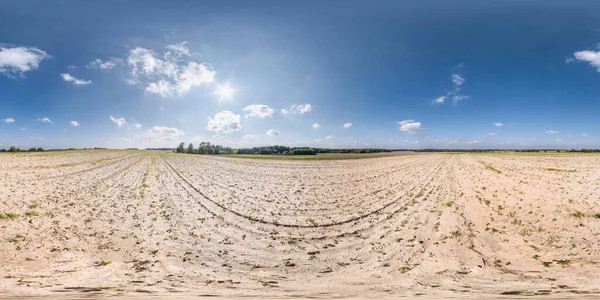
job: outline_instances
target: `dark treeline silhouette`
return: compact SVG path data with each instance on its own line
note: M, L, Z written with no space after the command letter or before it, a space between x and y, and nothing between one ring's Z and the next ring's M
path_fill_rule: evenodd
M208 142L201 142L198 146L198 148L194 148L193 144L191 142L186 148L184 142L181 142L174 152L180 153L197 154L232 154L234 153L232 148L219 145L215 145Z

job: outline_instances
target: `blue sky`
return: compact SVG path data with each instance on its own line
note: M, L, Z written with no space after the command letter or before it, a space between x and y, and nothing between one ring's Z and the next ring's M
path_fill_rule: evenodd
M175 147L180 141L193 142L207 141L235 147L278 144L332 147L435 148L600 148L600 17L600 2L594 1L392 1L60 1L0 1L0 3L0 148L41 146L47 148L78 147Z

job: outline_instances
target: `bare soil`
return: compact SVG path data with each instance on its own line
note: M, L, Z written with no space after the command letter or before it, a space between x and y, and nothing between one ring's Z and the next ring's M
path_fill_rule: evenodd
M0 297L49 296L60 298L86 295L142 297L148 295L182 297L204 295L272 297L366 297L377 298L406 296L472 298L538 295L553 297L592 297L600 293L600 155L584 154L509 155L505 154L419 154L347 160L264 160L172 154L143 151L75 151L71 152L0 154Z

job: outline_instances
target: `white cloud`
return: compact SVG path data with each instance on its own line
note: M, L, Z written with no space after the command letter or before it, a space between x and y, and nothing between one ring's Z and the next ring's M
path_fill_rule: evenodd
M266 134L270 136L279 136L280 134L281 133L273 129L271 129L267 131Z
M92 83L92 81L90 80L85 80L79 79L67 73L62 73L64 74L60 74L64 81L68 82L72 82L75 85L83 86Z
M3 122L8 124L16 122L15 121L15 119L11 118L5 118L7 119L3 119Z
M111 57L108 60L104 61L100 60L102 59L97 59L93 61L88 64L88 67L93 68L98 68L103 70L107 70L112 69L119 65L123 64L123 59L119 58Z
M325 139L329 140L334 138L333 137L332 135L328 135Z
M453 67L456 68L462 68L464 66L464 62L461 62L461 63Z
M558 132L554 130L550 130L546 131L546 134L558 134Z
M155 126L151 128L145 133L144 132L144 137L154 139L160 139L171 140L175 137L179 136L184 135L183 131L173 127L157 126Z
M595 51L585 50L583 51L579 51L574 53L574 58L577 60L581 61L588 62L590 66L595 67L598 72L600 72L600 51Z
M139 84L145 87L145 92L157 94L166 97L170 96L174 94L185 95L194 87L214 82L216 72L210 68L207 64L195 62L190 59L190 52L186 45L187 42L165 46L168 51L163 54L162 58L152 50L138 47L129 51L128 62L131 77L129 82L135 84Z
M316 123L315 123L311 126L315 129L316 129L320 128L320 124Z
M581 137L588 137L588 134L584 133L580 134L583 136Z
M115 118L111 115L110 114L110 118L112 122L113 122L120 128L128 123L126 121L124 117Z
M473 141L468 141L465 143L470 144L478 144L482 142L483 141L475 140Z
M560 142L563 140L561 139L555 139L556 142Z
M76 127L81 125L76 121L70 121L71 126Z
M46 117L42 117L44 118L38 119L36 120L44 123L55 123L48 118Z
M465 79L459 75L457 74L452 74L452 82L457 86L461 86L465 81Z
M414 134L422 130L422 125L420 122L416 122L413 120L405 120L401 121L396 121L399 126L399 130L405 132L409 134Z
M247 140L253 140L257 137L255 135L247 134L242 137Z
M494 137L498 135L495 133L489 132L491 133L488 133L487 137Z
M469 96L461 95L455 95L453 98L453 103L456 104L460 101L466 99L470 98Z
M440 97L439 97L434 100L433 101L432 103L440 104L444 103L447 97L446 96L442 96Z
M14 77L14 75L18 74L23 77L24 73L38 68L41 61L50 57L45 51L32 47L20 47L6 48L2 47L0 50L0 73L2 73L9 77Z
M23 131L27 131L27 128L20 128L22 132Z
M497 127L502 127L504 124L500 122L494 122L494 125Z
M139 129L143 126L142 125L138 123L135 123L131 124L131 126L137 129Z
M288 114L289 112L289 111L285 109L281 109L281 113L284 114Z
M215 114L214 118L210 118L207 126L207 130L208 130L220 133L229 133L236 132L242 129L242 125L240 119L240 115L237 115L228 110L225 110Z
M267 105L261 104L254 104L247 106L242 110L249 113L245 115L246 118L254 116L259 118L272 117L274 110Z
M289 112L291 112L293 114L303 114L312 111L312 107L311 104L306 103L304 104L295 104L291 106ZM283 109L282 112L283 114Z
M351 123L345 123L343 126L344 130L345 129L351 128L353 124Z

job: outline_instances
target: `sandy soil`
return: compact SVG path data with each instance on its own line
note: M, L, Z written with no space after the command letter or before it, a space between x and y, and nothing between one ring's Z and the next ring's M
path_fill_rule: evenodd
M600 293L600 188L600 155L566 154L513 155L501 154L427 154L335 161L292 161L241 159L135 151L76 151L72 152L0 155L0 297L42 296L71 297L93 294L139 297L151 295L184 297L202 295L277 297L369 297L376 298L405 296L478 298L546 294L552 297L592 297Z

